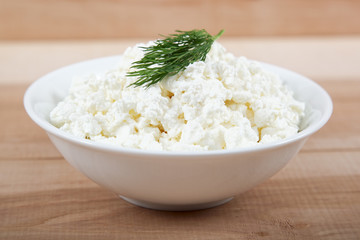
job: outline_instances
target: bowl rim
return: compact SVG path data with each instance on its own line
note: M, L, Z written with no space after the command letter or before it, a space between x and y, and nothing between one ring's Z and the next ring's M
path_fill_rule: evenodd
M326 124L333 112L333 104L330 95L316 82L302 75L288 69L271 64L259 61L254 61L261 64L298 77L304 81L308 81L316 87L323 93L326 104L326 108L319 121L315 122L296 134L285 139L278 140L274 142L261 144L247 147L242 147L234 149L199 151L177 151L155 150L148 150L132 148L127 148L122 146L88 140L80 138L59 129L38 115L30 102L31 97L35 88L50 77L70 67L76 67L76 65L80 65L95 61L104 60L114 58L121 58L120 54L111 56L96 58L71 64L62 67L50 72L34 81L26 90L23 99L24 108L29 116L35 123L49 134L51 134L62 139L81 146L107 152L137 155L174 156L207 156L235 154L241 154L278 148L306 138L316 132Z

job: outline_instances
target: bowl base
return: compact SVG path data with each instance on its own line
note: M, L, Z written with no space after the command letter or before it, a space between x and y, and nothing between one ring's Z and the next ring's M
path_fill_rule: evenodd
M222 200L211 202L196 204L187 204L183 205L179 204L179 205L164 204L160 204L137 200L129 198L119 195L122 199L134 205L149 209L167 211L190 211L199 210L216 207L226 203L233 199L233 197L227 198Z

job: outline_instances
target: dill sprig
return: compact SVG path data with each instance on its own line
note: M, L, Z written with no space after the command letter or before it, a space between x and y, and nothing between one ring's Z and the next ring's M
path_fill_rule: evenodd
M138 77L138 80L131 84L130 86L140 86L144 85L146 88L162 80L166 77L173 76L186 68L190 64L199 61L204 61L208 52L209 52L214 41L223 34L224 30L222 30L215 36L210 35L206 30L202 29L203 30L180 31L178 30L176 34L171 34L167 36L160 35L165 39L156 40L153 45L146 47L141 47L144 52L144 57L140 60L132 63L131 67L135 71L128 72L127 76L134 77Z

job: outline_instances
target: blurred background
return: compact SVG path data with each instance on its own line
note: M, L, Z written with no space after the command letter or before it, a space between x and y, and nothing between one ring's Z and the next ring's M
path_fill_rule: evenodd
M301 73L318 81L324 80L357 79L360 74L358 63L360 56L359 46L360 28L360 0L191 0L0 0L0 83L30 83L48 72L69 64L93 58L121 54L128 46L158 38L160 34L166 35L178 30L205 29L213 35L225 28L225 32L219 40L228 50L236 55L271 63L282 66ZM21 67L21 71L15 70Z
M0 40L41 40L64 39L107 39L130 38L155 38L160 34L172 33L175 29L186 30L197 28L204 28L214 35L221 29L225 29L227 37L252 36L313 36L346 35L360 34L360 0L218 0L0 0Z

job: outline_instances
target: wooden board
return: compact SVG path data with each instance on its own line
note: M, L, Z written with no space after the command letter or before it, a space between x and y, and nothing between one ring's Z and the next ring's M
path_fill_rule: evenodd
M296 239L360 239L360 124L360 98L358 93L360 88L360 77L331 79L316 79L332 96L334 103L334 113L327 125L309 139L299 154L283 169L269 180L249 191L236 197L230 202L217 208L191 212L164 212L145 209L131 205L105 189L99 187L69 165L52 145L45 133L30 120L23 107L22 98L29 81L25 72L22 77L24 83L13 84L6 80L0 86L0 170L0 239L122 239L188 239L192 240L207 239ZM99 51L97 43L93 44L88 42L87 48L91 51ZM6 65L16 71L22 70L22 65ZM30 67L43 67L34 61L27 61ZM59 49L67 47L58 42L56 47ZM27 48L25 43L21 51ZM313 48L318 48L314 41ZM14 49L13 54L20 54Z
M284 0L239 0L139 0L82 0L71 1L45 0L0 0L0 39L14 39L18 40L29 39L74 39L97 38L147 37L154 38L161 34L172 33L175 29L186 30L197 28L204 28L213 34L217 33L220 29L226 29L227 36L271 36L280 35L284 36L315 35L347 34L360 34L360 1L354 0L322 0L312 1L294 0L290 1Z

